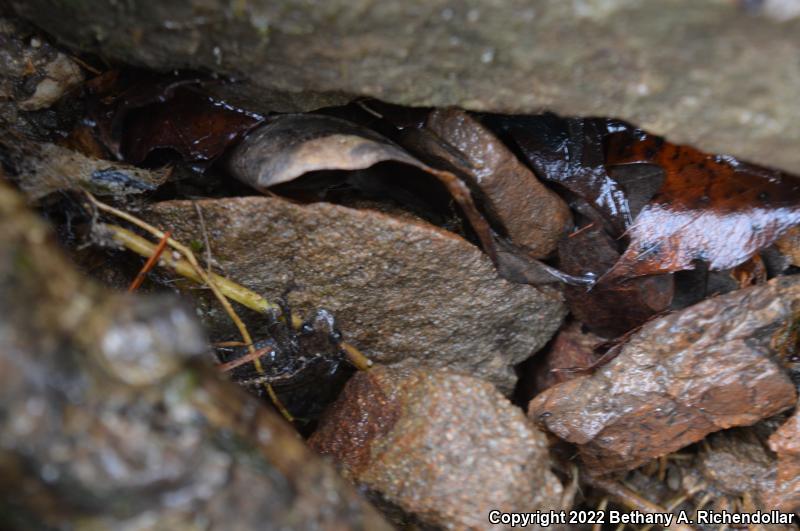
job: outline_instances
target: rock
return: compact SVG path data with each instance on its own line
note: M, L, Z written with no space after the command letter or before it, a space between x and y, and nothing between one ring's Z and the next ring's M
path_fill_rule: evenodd
M550 470L545 436L524 418L523 414L487 383L471 377L452 374L441 370L401 370L381 368L354 376L310 440L312 448L335 459L347 477L361 487L375 492L427 524L448 529L488 529L487 515L492 508L507 511L528 511L560 509L561 485Z
M84 80L78 65L24 25L0 18L0 134L0 150L3 154L3 169L31 200L37 200L57 190L86 189L100 195L117 195L153 191L166 180L168 171L150 171L125 164L87 156L50 142L66 134L63 121L70 121L72 113L63 109L48 109Z
M73 89L83 82L83 75L79 66L63 53L45 41L41 37L8 19L0 19L0 47L4 52L0 62L3 74L0 80L0 93L3 97L3 102L16 101L21 111L37 111L50 107L69 91Z
M81 277L60 252L45 224L26 209L22 198L0 181L0 369L0 526L4 529L125 529L193 531L209 528L244 529L391 529L381 516L352 490L330 467L311 452L283 420L198 358L208 347L199 326L189 310L164 297L129 296L109 293Z
M670 453L721 429L749 425L793 406L797 400L794 385L782 366L771 336L794 315L792 308L800 298L800 277L781 277L761 286L743 289L707 300L684 310L649 322L633 335L615 359L589 376L583 376L550 388L530 402L529 415L559 437L576 444L585 463L595 472L633 469L649 459Z
M795 97L800 71L792 67L800 50L800 19L784 10L764 9L765 2L697 2L682 0L656 4L635 0L565 2L516 0L499 4L484 1L438 0L421 3L398 2L357 3L341 0L310 6L296 0L252 0L243 5L211 0L198 4L189 0L131 5L94 0L66 3L49 0L12 0L13 8L68 44L118 60L161 70L180 68L210 69L248 82L224 89L239 102L259 102L261 110L314 108L366 95L397 103L441 106L456 105L471 109L514 112L554 111L566 115L622 117L670 140L800 173L800 152L794 148L800 138L800 105Z
M770 505L782 511L793 512L800 510L800 409L797 409L794 414L771 436L768 442L771 450L777 453L778 459L775 487L768 499Z
M345 337L377 363L400 367L443 367L487 379L509 393L516 378L511 367L540 349L558 329L565 312L559 293L552 288L515 285L499 278L489 259L480 250L458 236L425 223L398 219L371 210L359 210L323 203L300 206L279 198L252 197L195 201L173 201L158 203L142 215L147 221L172 231L173 236L184 242L204 242L195 204L202 210L213 256L229 277L273 301L285 294L293 311L304 316L319 306L333 312ZM215 340L236 339L237 333L212 296L201 290L193 290L202 308L203 318ZM264 326L264 318L250 320L252 331Z

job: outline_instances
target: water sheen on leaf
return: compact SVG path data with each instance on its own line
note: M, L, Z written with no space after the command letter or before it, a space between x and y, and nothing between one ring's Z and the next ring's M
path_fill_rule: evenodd
M655 163L665 170L665 179L659 191L642 210L628 231L631 241L627 250L609 273L608 277L629 277L691 269L695 260L708 262L710 270L718 270L732 268L746 261L756 253L773 243L793 226L800 224L800 179L794 176L745 163L730 157L709 155L690 147L671 144L658 137L639 132L613 134L608 138L607 165Z

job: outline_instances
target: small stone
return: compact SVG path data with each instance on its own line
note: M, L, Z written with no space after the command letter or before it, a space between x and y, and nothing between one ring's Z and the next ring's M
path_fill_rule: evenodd
M490 529L487 519L490 510L534 512L560 509L562 486L551 471L545 436L489 384L474 378L436 370L396 370L379 368L354 376L310 440L310 445L322 454L331 456L343 469L344 475L361 487L377 493L384 499L427 524L448 529Z

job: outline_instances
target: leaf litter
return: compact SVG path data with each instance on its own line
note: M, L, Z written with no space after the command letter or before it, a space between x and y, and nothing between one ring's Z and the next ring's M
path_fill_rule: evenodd
M654 507L628 489L598 476L645 466L719 430L756 424L795 407L796 301L796 234L800 219L800 182L795 176L673 144L614 119L474 114L456 109L409 109L371 101L307 114L265 114L235 108L204 94L204 84L219 82L194 75L139 77L111 71L87 83L93 140L84 125L61 150L76 146L92 159L136 166L188 165L213 176L230 175L269 196L284 193L287 182L320 187L320 193L290 198L239 198L242 188L217 186L215 198L198 201L206 222L198 224L195 204L156 183L139 199L113 198L120 206L130 205L147 220L216 255L205 274L165 253L160 261L199 279L219 266L251 296L281 299L281 314L302 333L281 332L272 321L250 315L243 316L257 336L221 355L244 385L260 378L250 359L273 359L308 388L333 369L317 346L331 339L333 327L317 335L292 312L337 316L313 322L339 323L350 339L389 371L436 370L430 393L438 403L465 402L438 396L436 387L462 372L491 382L508 395L514 382L513 366L541 350L563 321L562 294L572 315L535 375L540 393L531 401L526 430L543 429L578 450L584 469L594 475L586 484L639 507ZM423 221L434 218L391 203L399 187L425 210L441 208L425 200L426 187L411 187L403 174L420 173L443 186L454 209L438 217L459 217L467 228L456 234ZM757 503L797 510L792 419L769 440L778 457L775 498ZM366 404L360 397L323 412L338 391L316 405L323 426L335 426L342 409L352 408L333 437L339 448L357 447L363 435L350 422ZM401 498L380 467L364 482L423 522L436 523L442 516ZM231 343L231 325L208 304L207 293L191 291L214 340ZM67 168L63 183L36 187L24 171L16 175L22 189L39 199L59 189L87 188L86 179ZM324 204L344 188L371 197L354 208ZM156 246L121 226L115 234L149 257ZM493 431L479 422L466 430L477 440ZM479 418L485 405L463 411L466 427ZM315 345L280 351L275 343ZM380 180L383 173L396 181L393 191ZM786 265L773 267L777 255Z

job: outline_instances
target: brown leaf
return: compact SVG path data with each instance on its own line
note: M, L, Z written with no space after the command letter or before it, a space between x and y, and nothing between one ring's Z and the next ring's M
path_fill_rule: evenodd
M643 324L652 317L668 309L674 295L674 281L671 274L666 274L630 279L604 280L601 276L616 263L620 255L617 249L617 243L595 223L577 231L559 243L559 263L562 270L571 275L591 274L602 279L590 288L579 286L567 286L564 293L572 314L594 332L607 338L619 336Z
M168 100L150 104L129 112L124 125L120 150L125 159L139 165L153 152L161 149L173 149L187 162L198 164L208 164L223 154L228 147L264 119L260 116L231 107L190 88L177 88Z
M446 143L446 147L438 150L439 155L455 167L466 178L472 189L477 191L482 206L506 233L512 242L526 250L528 255L537 258L546 257L554 250L558 241L572 223L569 207L553 192L541 184L529 169L518 160L495 135L464 111L456 109L434 110L428 117L425 127Z
M734 426L749 425L794 406L797 400L795 386L782 366L765 330L777 327L794 316L792 305L800 301L800 277L780 277L764 285L747 288L704 301L685 310L650 321L634 334L615 359L589 376L580 377L550 388L535 398L529 406L529 415L542 423L556 435L579 446L579 452L587 465L598 472L632 469L652 458L667 454L703 438L709 433Z
M535 379L536 387L540 392L555 385L575 378L582 374L578 369L590 368L601 357L595 350L604 343L604 339L590 332L584 332L582 324L576 320L561 329L549 348L541 355L542 359L541 365L537 367Z
M393 161L408 165L428 173L442 183L463 211L485 250L492 259L496 261L496 251L491 229L477 209L467 186L451 172L433 168L418 160L399 146L374 131L335 117L311 114L289 114L276 117L252 133L232 151L229 161L229 167L234 176L253 187L263 191L272 186L290 181L310 172L325 170L356 170L368 168L381 162Z
M791 227L800 223L800 179L794 176L744 163L730 157L708 155L690 147L670 144L658 137L645 134L626 132L610 136L607 164L656 163L664 169L666 177L658 193L641 212L629 230L631 243L608 277L629 277L691 269L695 260L707 261L712 270L728 269L743 263L762 249L770 245Z
M605 166L604 139L610 132L621 129L627 130L630 126L623 122L604 119L562 118L554 114L538 115L488 115L484 117L485 123L510 143L518 148L538 177L563 187L582 199L597 211L610 232L615 235L621 234L634 220L627 189L618 180L609 174ZM637 188L636 194L647 193L646 187L642 191Z

